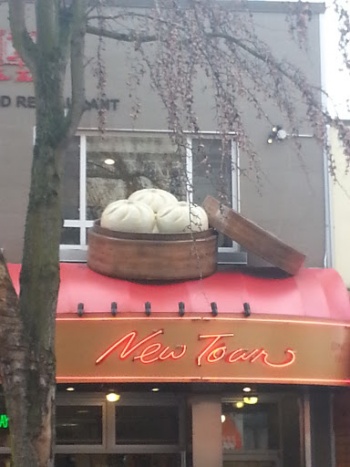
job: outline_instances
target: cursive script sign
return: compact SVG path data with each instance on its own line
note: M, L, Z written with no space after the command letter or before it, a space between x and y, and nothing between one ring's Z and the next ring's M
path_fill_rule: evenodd
M134 361L139 361L144 364L148 364L170 360L179 360L186 357L187 349L187 344L181 344L172 349L160 340L165 331L161 329L151 333L142 339L138 339L138 333L133 331L120 338L104 351L96 360L95 364L100 364L107 358L114 354L120 360L132 359ZM280 368L288 366L294 363L296 358L296 354L294 350L288 348L284 350L284 355L280 361L271 361L268 350L261 348L246 349L242 348L232 348L228 346L227 341L234 337L234 334L216 334L204 335L198 334L198 340L204 342L203 347L195 357L195 361L197 365L216 363L222 361L229 363L245 362L252 363L260 363L271 367Z
M57 382L116 382L120 381L183 382L205 381L212 382L250 382L300 384L350 385L350 327L344 324L282 319L228 317L224 318L202 319L188 317L178 318L139 317L105 317L58 317L56 337Z

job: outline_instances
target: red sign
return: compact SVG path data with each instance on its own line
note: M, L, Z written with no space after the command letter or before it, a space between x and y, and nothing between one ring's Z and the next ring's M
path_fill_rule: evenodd
M13 80L17 82L32 82L32 77L29 70L25 66L23 61L13 46L12 37L11 33L5 30L0 29L0 81L6 81ZM15 75L14 79L8 67L9 66L16 67ZM32 38L35 38L36 34L35 32L31 32L30 34Z
M110 318L64 318L58 317L56 338L57 378L59 382L158 381L208 381L346 385L350 384L350 326L338 323L281 319L247 318L223 318L203 319L186 317L182 318L158 318L154 317Z
M187 352L187 345L181 344L175 348L171 349L156 338L164 334L164 330L160 329L137 341L137 332L134 331L124 336L112 345L100 356L96 359L96 364L100 364L113 353L117 353L117 357L122 361L129 358L135 361L139 360L142 364L147 364L169 360L178 360L184 358ZM275 368L288 366L294 363L296 356L294 351L290 349L286 349L283 361L277 362L273 362L269 361L269 352L262 348L256 348L248 350L241 348L232 349L227 347L226 342L227 338L233 338L235 334L214 334L212 335L198 335L198 340L202 340L206 343L195 357L195 361L198 366L208 363L216 363L222 360L227 363L247 362L252 363L258 362Z

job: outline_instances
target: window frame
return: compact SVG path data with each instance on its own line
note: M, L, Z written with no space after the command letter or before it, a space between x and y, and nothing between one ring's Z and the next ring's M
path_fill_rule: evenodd
M232 451L223 449L223 461L270 461L274 462L276 467L280 467L281 456L283 451L282 421L281 408L281 399L284 395L272 393L273 394L259 394L259 398L258 405L272 404L275 405L277 409L278 423L279 428L278 432L279 440L279 445L278 449L249 449L244 449L237 451ZM221 404L228 403L233 403L243 399L243 397L257 395L253 393L236 394L224 396L221 399Z
M98 406L102 407L102 444L70 444L68 445L56 443L55 448L57 454L72 454L76 453L93 454L105 453L108 445L107 440L107 401L102 400L101 396L99 397L91 395L85 395L80 393L79 395L67 395L58 396L56 402L57 406Z
M56 444L56 454L163 454L178 454L181 458L185 449L185 402L182 398L172 394L122 393L120 400L117 402L106 402L104 393L90 393L84 394L80 392L75 394L57 394L57 406L75 406L79 405L90 406L102 406L102 445L77 444L73 445L62 445ZM118 406L170 406L177 407L179 412L179 443L174 445L138 444L116 444L115 439L115 407Z
M93 226L93 220L87 220L86 212L87 160L87 136L98 136L98 129L93 129L81 128L77 130L76 135L79 139L79 213L79 219L63 219L63 228L78 228L79 232L80 244L60 244L60 261L86 261L87 251L87 229ZM240 183L238 171L239 165L239 152L234 133L231 133L231 164L238 169L231 171L232 207L240 213ZM193 181L193 168L192 141L199 137L216 139L220 137L220 133L216 131L202 131L198 133L186 132L186 156L187 180L188 186L191 186ZM246 264L246 252L241 252L238 245L233 241L231 247L219 247L218 251L219 255L219 263L235 263ZM128 129L107 129L105 135L116 135L120 133L159 135L164 135L169 134L169 130L150 130ZM187 189L187 200L192 202L193 196L192 190Z

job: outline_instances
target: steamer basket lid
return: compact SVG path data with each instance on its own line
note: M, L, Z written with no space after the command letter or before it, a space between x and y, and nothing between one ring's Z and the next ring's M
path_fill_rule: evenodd
M296 274L303 265L305 260L305 255L283 242L274 235L270 233L232 209L211 196L207 196L202 205L206 212L211 226L221 233L227 236L240 245L246 250L262 258L275 266L292 275Z

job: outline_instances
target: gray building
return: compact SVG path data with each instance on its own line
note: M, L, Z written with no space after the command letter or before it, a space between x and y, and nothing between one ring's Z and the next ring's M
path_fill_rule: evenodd
M130 70L135 66L133 46L105 39L106 90L102 102L96 84L97 37L87 39L86 75L87 107L76 135L66 153L63 181L64 188L63 223L61 249L61 286L57 318L58 401L57 414L57 466L196 467L337 467L334 448L333 397L344 390L331 387L348 385L348 326L338 324L348 319L349 306L347 293L335 272L321 269L330 265L327 168L323 150L305 116L306 108L296 95L294 102L299 126L292 128L267 93L256 95L267 115L259 119L246 96L240 98L241 117L257 155L258 172L232 132L228 137L222 174L220 178L222 149L211 90L204 76L199 74L195 91L200 133L185 132L185 151L179 155L168 132L167 114L146 73L137 91L130 87ZM227 266L207 279L164 285L137 284L96 274L86 267L87 231L109 202L127 197L137 189L158 187L200 204L208 193L217 197L224 191L226 202L243 215L305 254L308 268L295 278L258 278L245 275L244 267L268 265L224 236L219 237L219 262L242 266L243 273ZM20 263L35 130L33 86L27 70L12 48L6 2L0 2L0 136L1 152L0 191L0 244L9 263ZM320 36L323 4L312 4L306 49L292 39L286 20L289 3L254 1L248 3L255 31L280 60L287 60L299 67L316 89L322 85ZM8 428L6 419L0 420L0 465L9 466ZM106 402L105 394L114 390L121 394L120 401ZM99 130L99 109L104 108L106 120L103 135ZM15 284L18 280L19 264L9 265ZM341 404L337 404L337 421L342 439ZM214 343L208 344L207 322L214 331ZM30 26L33 10L28 2L28 23L34 36L36 27ZM190 348L198 358L186 361ZM137 10L146 2L127 3ZM207 346L195 354L200 340ZM121 366L115 370L111 362L113 357ZM87 330L94 320L98 330ZM164 324L167 336L156 327ZM134 119L136 103L141 113ZM324 368L332 368L322 378Z
M162 102L152 88L146 76L137 92L141 111L136 121L132 117L135 101L127 84L134 52L130 46L117 44L112 40L106 40L105 62L107 83L105 91L106 123L107 130L102 139L98 131L97 108L101 105L95 79L97 39L89 36L87 48L87 92L88 106L66 162L65 176L64 229L62 240L62 259L69 260L85 257L78 250L86 244L86 229L109 201L123 197L136 189L153 185L180 193L185 187L179 168L180 161L173 157L174 150L167 136L167 120ZM225 189L232 206L246 216L305 254L308 266L322 266L329 260L326 241L327 230L325 165L322 148L312 136L312 131L304 116L305 108L297 100L295 105L300 111L300 126L296 129L289 128L274 103L261 96L267 118L257 119L256 113L247 101L241 100L241 115L259 160L259 169L251 169L249 159L237 145L233 134L231 142L231 161L226 161ZM0 189L0 212L2 220L0 242L9 261L20 261L25 213L30 173L31 155L34 133L34 101L32 83L22 64L13 53L7 20L6 3L0 5L2 53L0 109L2 122L0 138L2 149L2 165ZM289 6L283 3L251 2L256 32L271 48L279 59L285 59L298 66L316 87L321 84L320 20L321 5L313 4L313 15L308 27L308 45L306 51L302 51L289 32L286 21ZM216 121L210 91L204 91L203 77L198 77L197 106L202 142L196 135L188 134L187 173L193 183L193 199L200 203L206 193L217 194L220 145L216 134L219 129ZM273 125L281 125L288 134L298 132L302 137L288 137L282 142L266 144ZM199 142L209 156L212 174L209 180L199 158L204 156L198 151ZM232 260L245 261L241 254ZM106 165L105 159L112 159L113 165ZM300 144L300 154L295 146ZM255 258L247 258L254 264Z

